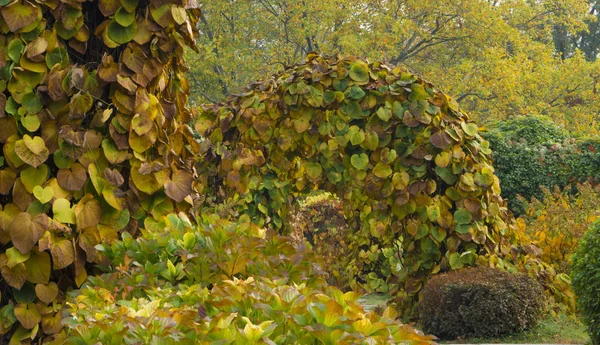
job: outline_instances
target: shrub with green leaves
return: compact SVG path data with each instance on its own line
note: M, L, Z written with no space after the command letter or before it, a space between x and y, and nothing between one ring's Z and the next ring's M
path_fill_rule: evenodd
M596 345L600 345L600 220L591 225L580 241L578 249L573 259L572 272L572 284L577 297L577 303L584 322L587 324L592 344Z
M432 339L399 322L393 309L389 308L381 315L365 311L357 301L359 295L353 292L344 293L324 282L323 273L310 254L292 246L290 240L259 228L247 220L233 223L208 215L199 227L193 226L183 215L167 215L168 231L149 231L136 240L124 233L123 241L103 250L111 262L111 272L90 279L82 289L70 294L67 316L64 320L70 332L64 337L55 339L55 344L211 344L219 343L236 344L383 344L392 343L433 344Z
M581 139L575 138L548 118L541 116L523 116L499 122L490 127L489 131L482 134L490 143L492 149L495 172L501 182L502 196L507 199L511 210L517 214L524 213L523 205L516 195L520 195L528 199L534 197L541 199L544 195L543 188L552 189L556 186L562 189L568 185L586 181L596 183L600 181L600 139Z
M528 329L536 325L544 310L545 302L541 286L525 274L513 274L489 268L478 267L464 269L434 276L425 286L419 308L420 319L424 330L443 339L452 339L470 337L495 337Z

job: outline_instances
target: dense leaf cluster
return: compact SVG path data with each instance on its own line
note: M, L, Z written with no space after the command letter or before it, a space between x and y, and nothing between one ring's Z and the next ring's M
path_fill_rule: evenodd
M600 222L596 222L589 227L587 232L581 240L576 254L573 259L572 271L573 281L573 288L577 296L577 302L584 321L587 324L592 344L596 345L600 344L600 243Z
M248 220L232 223L213 216L206 217L200 226L194 226L184 217L173 214L167 216L170 231L149 232L136 240L124 233L124 240L110 247L105 246L105 252L113 263L112 272L90 279L88 284L71 296L66 319L70 332L64 340L68 344L199 344L380 344L410 342L425 345L433 343L432 339L399 322L393 309L389 308L380 315L365 311L357 301L359 294L352 292L345 293L324 283L323 274L310 253L292 245L290 239L260 229ZM55 343L62 344L63 338Z
M432 273L474 264L478 255L510 250L510 218L500 194L499 181L490 162L490 144L480 136L478 126L469 120L452 98L436 90L433 86L404 69L379 63L369 63L353 58L326 57L312 54L304 64L297 65L265 81L254 83L241 95L233 97L225 104L205 108L196 127L206 139L206 178L222 179L224 198L237 205L234 209L249 216L258 223L282 228L289 209L289 199L318 188L334 193L343 201L347 216L360 222L362 230L353 232L348 241L358 249L372 252L373 260L369 262L355 256L350 264L359 268L347 271L351 286L357 287L375 277L386 283L391 294L401 290L409 300L419 292L425 279Z
M524 330L536 325L544 309L545 303L540 285L525 274L513 274L489 268L467 268L458 271L437 275L428 282L424 289L419 308L420 318L425 330L443 339L455 339L459 337L494 337Z
M161 1L113 0L55 0L51 1L1 0L0 5L0 141L2 152L0 159L0 189L2 208L0 212L0 312L3 316L0 325L0 334L9 334L15 343L22 339L55 334L61 331L60 312L65 290L86 280L90 264L106 263L96 246L101 243L114 243L122 232L137 232L138 228L165 227L159 222L163 215L174 210L184 211L193 209L194 202L192 157L196 143L188 126L190 112L186 109L187 93L182 56L185 45L194 45L198 4L192 0Z
M529 116L522 116L498 123L491 127L490 131L482 135L490 142L493 151L492 155L496 174L501 181L502 196L507 199L511 210L520 215L523 211L523 205L516 196L520 195L528 199L534 196L540 200L544 195L543 188L551 189L557 186L562 189L568 185L578 182L590 181L596 183L600 180L600 139L577 139L573 137L547 117Z

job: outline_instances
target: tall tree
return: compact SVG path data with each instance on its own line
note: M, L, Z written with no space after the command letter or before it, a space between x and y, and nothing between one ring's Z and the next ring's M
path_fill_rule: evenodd
M574 50L561 59L555 52L555 27L560 26L567 35L575 35L586 27L590 15L587 0L501 1L459 1L453 0L431 1L401 0L390 1L372 0L347 1L281 0L230 2L224 14L222 2L210 1L203 9L204 19L199 30L213 34L203 36L199 42L200 49L211 52L211 58L193 62L191 71L192 91L197 103L225 99L224 86L228 92L239 93L246 84L293 62L301 61L309 51L315 49L328 54L350 54L402 64L425 76L435 76L443 90L456 96L466 110L482 122L524 114L545 114L574 129L596 127L596 110L600 104L596 94L597 64L587 62L583 55Z

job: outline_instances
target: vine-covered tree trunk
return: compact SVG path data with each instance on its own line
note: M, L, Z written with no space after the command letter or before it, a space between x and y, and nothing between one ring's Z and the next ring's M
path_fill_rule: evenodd
M184 77L185 65L182 59L185 44L195 47L196 23L199 12L196 0L52 0L48 1L0 0L0 141L3 153L0 159L0 273L0 334L16 342L28 338L52 336L61 332L61 307L66 289L83 284L92 264L103 263L97 244L115 242L123 231L134 233L140 228L159 228L168 225L164 214L174 211L192 211L197 203L194 181L193 152L198 149L188 125L192 117L186 109L188 86Z

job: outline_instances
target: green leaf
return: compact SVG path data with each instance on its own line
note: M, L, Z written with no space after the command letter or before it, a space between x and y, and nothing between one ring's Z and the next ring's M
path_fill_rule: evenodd
M461 259L459 253L452 253L451 255L450 253L449 259L450 267L454 270L460 269L460 268L464 267L464 264Z
M457 225L470 224L472 220L472 214L465 208L461 208L454 212L454 221L455 221Z
M11 32L16 32L23 28L27 28L40 22L42 15L41 6L25 1L26 2L17 1L12 4L1 8L0 10L6 24ZM30 29L36 28L34 27Z
M47 165L44 164L36 168L32 167L25 168L27 169L21 171L20 175L21 181L26 189L29 193L33 193L33 188L36 186L41 186L46 180L48 176L49 171Z
M379 161L373 169L373 174L379 178L385 178L389 177L392 173L392 170L390 166Z
M320 164L316 163L308 163L306 166L307 175L312 179L316 179L320 177L322 173L322 168Z
M131 41L135 36L138 30L137 26L137 22L134 21L131 25L127 26L123 26L119 24L116 20L111 20L107 27L107 31L109 38L113 40L116 44L125 44Z
M38 116L36 115L27 115L25 116L20 118L21 122L22 125L30 132L34 132L38 130L40 126L40 120Z
M54 191L52 187L48 186L44 188L43 189L40 185L36 185L33 189L33 195L43 204L47 203L48 202L52 199L54 195Z
M128 12L125 8L121 7L116 12L114 17L115 21L123 27L127 27L131 25L135 20L135 12Z
M466 134L471 136L475 136L477 134L478 130L478 128L476 124L472 123L461 122L461 127Z
M369 158L367 154L363 153L359 154L356 154L352 155L350 159L351 165L355 168L359 170L365 170L368 166L369 162Z
M7 49L7 54L10 59L15 62L19 62L21 58L21 56L25 48L25 45L21 39L15 38L9 42Z
M368 65L364 62L360 61L357 61L351 65L349 73L350 78L355 81L359 83L367 83L369 80L369 69Z
M23 254L15 247L11 247L7 249L6 249L5 253L8 259L9 260L5 263L7 264L9 268L11 268L17 265L17 264L25 262L30 256L30 252L27 252Z

